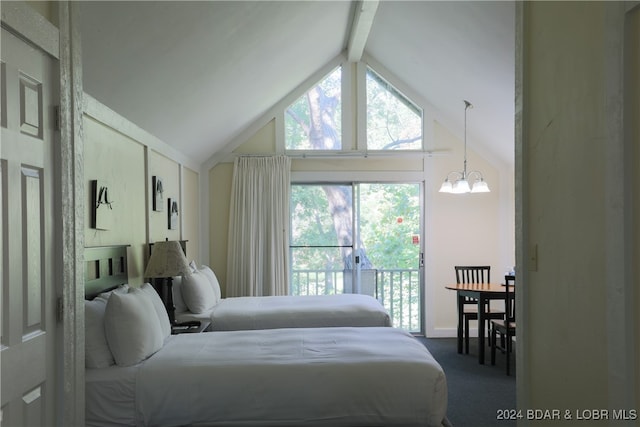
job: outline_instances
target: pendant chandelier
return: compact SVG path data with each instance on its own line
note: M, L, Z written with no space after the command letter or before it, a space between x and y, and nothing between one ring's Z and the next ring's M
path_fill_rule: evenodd
M467 172L467 109L474 107L469 101L464 100L465 105L464 120L464 163L462 171L453 171L448 173L439 191L443 193L463 194L466 193L478 193L491 192L480 171L475 171ZM469 181L471 179L474 181L470 188ZM454 179L453 184L450 177Z

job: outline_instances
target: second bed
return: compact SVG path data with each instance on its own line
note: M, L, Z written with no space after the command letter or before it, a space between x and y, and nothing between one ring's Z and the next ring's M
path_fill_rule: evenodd
M211 321L208 331L248 330L286 328L347 327L369 327L392 326L389 314L379 301L371 296L359 294L320 295L312 296L271 296L220 298L219 286L213 273L208 267L203 266L189 278L174 278L173 290L172 294L175 307L175 317L178 322L197 321Z

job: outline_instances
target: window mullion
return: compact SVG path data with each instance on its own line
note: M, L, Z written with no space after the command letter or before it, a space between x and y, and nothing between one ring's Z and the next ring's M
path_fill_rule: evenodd
M356 99L354 100L355 122L356 129L355 134L356 150L363 152L367 152L367 145L366 136L367 132L366 128L367 118L366 75L367 69L367 64L363 62L356 62L356 69L355 87Z

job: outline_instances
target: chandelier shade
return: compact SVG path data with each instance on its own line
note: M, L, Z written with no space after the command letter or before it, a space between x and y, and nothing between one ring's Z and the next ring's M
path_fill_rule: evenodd
M464 156L463 171L453 171L448 173L438 192L455 194L478 193L483 193L490 192L489 186L484 180L482 173L478 171L467 172L467 109L474 107L469 101L464 100L465 105L464 124ZM470 187L469 180L473 180ZM453 180L453 183L450 179L450 176Z

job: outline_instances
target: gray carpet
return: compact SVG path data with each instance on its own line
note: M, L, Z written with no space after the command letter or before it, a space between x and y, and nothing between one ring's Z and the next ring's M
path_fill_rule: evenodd
M453 427L494 427L498 425L502 427L516 426L515 421L498 420L497 416L501 410L510 409L515 409L516 401L515 380L516 372L514 354L511 355L511 376L506 375L505 355L498 351L495 366L490 365L490 355L488 346L485 352L486 358L485 366L478 363L476 340L471 344L469 354L457 354L456 338L428 338L418 337L444 369L447 379L449 394L447 416Z

